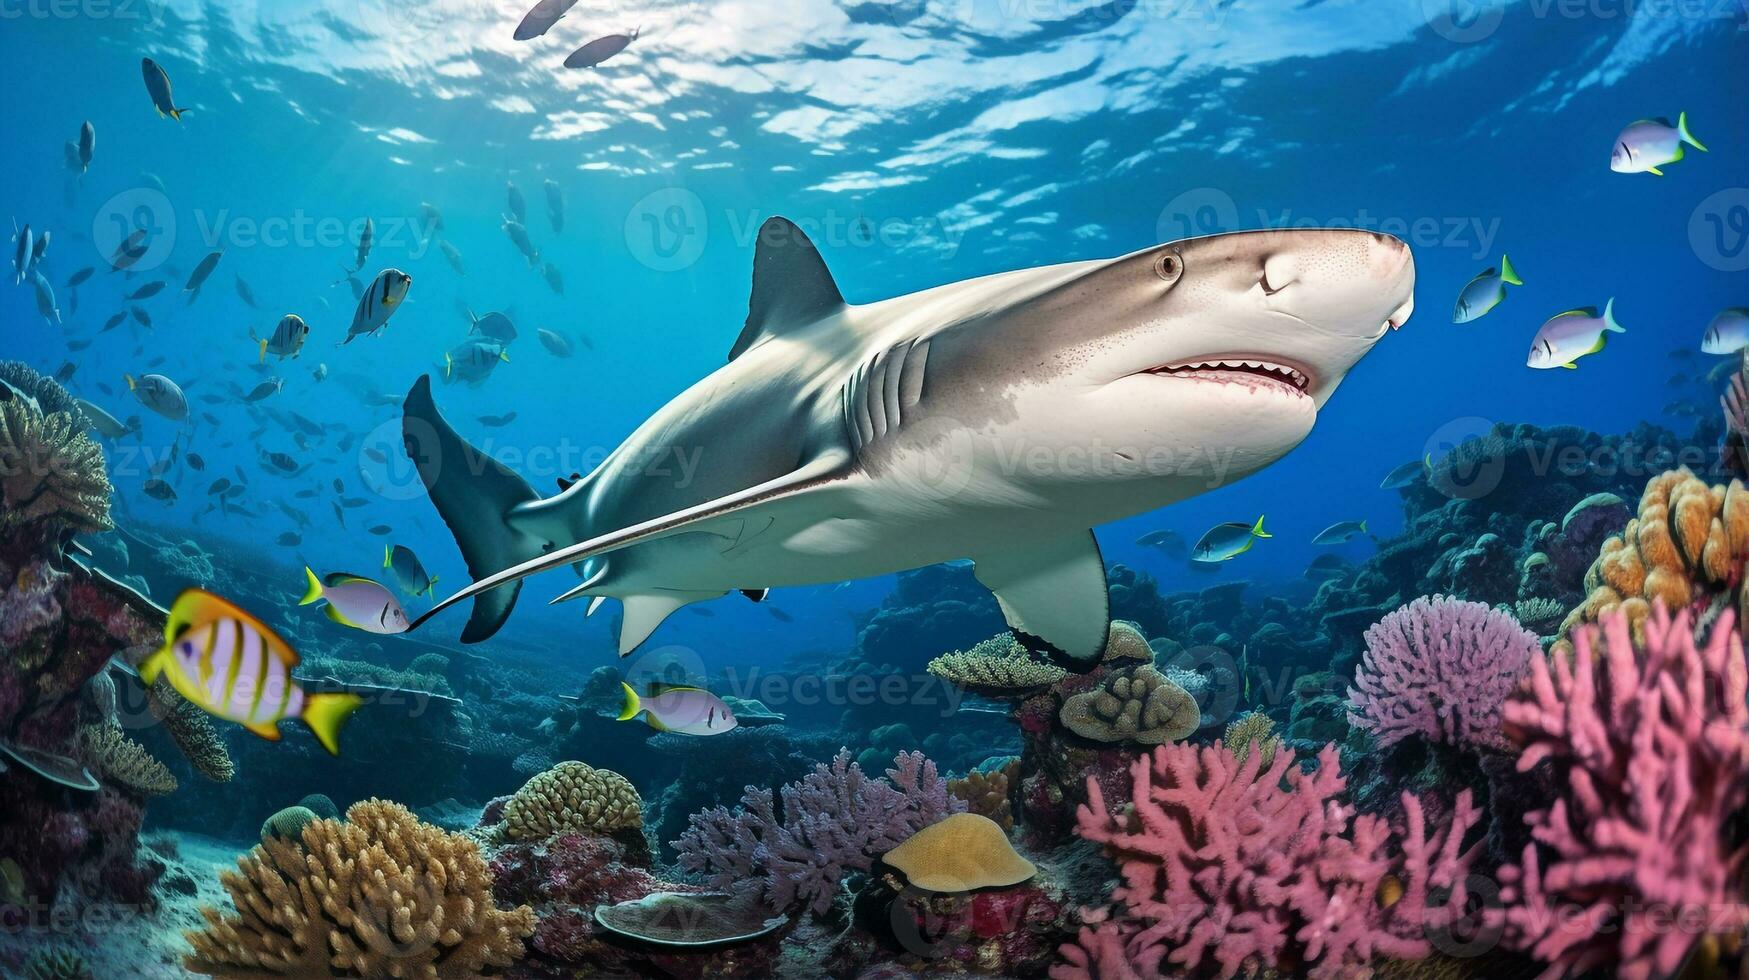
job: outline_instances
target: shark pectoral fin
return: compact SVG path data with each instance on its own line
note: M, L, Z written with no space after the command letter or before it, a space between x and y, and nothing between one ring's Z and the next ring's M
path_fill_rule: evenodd
M721 597L722 592L662 591L650 593L627 595L622 598L622 620L618 642L619 656L627 656L646 640L668 616L682 607L693 602Z
M976 578L993 592L1011 629L1044 642L1067 658L1066 666L1084 672L1096 665L1105 648L1110 622L1106 575L1098 545L1091 531L1032 542L974 559Z

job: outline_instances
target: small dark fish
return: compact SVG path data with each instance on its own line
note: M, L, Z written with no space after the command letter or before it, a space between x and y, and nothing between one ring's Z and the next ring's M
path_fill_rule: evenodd
M343 512L338 503L333 504L333 509L338 522L343 528L345 527L344 516Z
M136 305L129 308L129 312L136 322L150 329L153 325L150 315L141 307Z
M339 505L349 509L365 506L369 503L368 499L352 497L342 497L339 501Z
M253 403L261 401L279 392L283 386L283 379L274 378L260 383L243 398L244 403Z
M794 621L791 615L771 605L766 605L764 607L771 616L781 622L789 623Z
M149 245L147 241L148 234L145 229L137 229L116 247L110 259L112 272L123 271L128 269L146 255L149 250Z
M564 62L565 68L594 68L622 51L639 36L641 26L630 35L619 34L607 35L591 41L574 51Z
M141 489L149 496L167 503L175 501L177 495L172 486L160 479L155 478L147 481Z
M228 478L220 477L212 482L207 489L207 495L221 494L230 489L232 484Z
M367 447L362 451L366 458L379 465L385 465L388 461L387 455L381 451L373 447Z
M210 412L202 412L200 417L210 425L217 427L221 425L221 420Z
M517 417L517 413L513 411L502 415L489 415L479 416L478 420L482 425L490 427L501 427L507 425Z
M76 339L68 342L67 349L71 352L81 351L91 346L93 341L89 339Z
M518 223L526 225L526 201L520 188L512 181L507 181L507 198L508 212Z
M542 274L549 287L558 295L564 295L564 282L561 270L553 263L549 261L542 266Z
M88 119L82 125L76 151L81 173L87 172L93 159L95 139L95 130L93 125Z
M147 299L161 292L167 284L161 280L154 280L143 285L125 297L129 301Z
M318 495L318 491L311 489L304 489L294 493L294 498L305 499L312 499Z
M380 536L384 536L392 533L392 528L387 525L376 525L367 529L369 534Z
M70 289L78 286L91 278L95 271L94 267L87 266L77 271L66 281L66 287Z
M188 467L196 471L204 471L206 467L205 460L197 453L191 452L186 455L185 459Z
M174 105L171 82L163 68L150 58L142 58L142 72L146 88L154 106L160 117L168 115L180 122L182 114L190 110L185 107L178 107Z
M530 40L545 35L574 5L578 0L540 0L527 13L517 27L512 38L518 41Z
M333 479L333 486L336 493L344 493L344 482L339 478L337 477Z
M125 312L118 312L109 318L99 332L106 332L113 329L127 319L128 314Z
M223 496L227 499L233 499L247 492L247 488L240 485L233 485L223 492Z
M186 283L183 292L197 294L215 268L223 252L215 250L204 257L191 274Z
M277 539L277 543L282 546L294 546L301 543L301 536L294 532L288 531L281 534Z
M235 288L240 298L251 308L257 308L257 303L251 288L247 282L239 275L235 277Z
M71 361L67 361L54 373L54 380L63 384L71 379L75 374L77 370L77 366Z
M264 452L262 456L263 460L273 467L285 472L293 472L298 468L295 460L285 453L275 452Z
M355 266L351 271L360 271L364 267L372 246L374 235L374 223L371 218L367 217L359 238L357 246Z

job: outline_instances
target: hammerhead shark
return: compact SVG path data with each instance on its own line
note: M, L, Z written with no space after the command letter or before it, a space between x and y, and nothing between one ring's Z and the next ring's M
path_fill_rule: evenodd
M545 500L521 477L464 442L436 410L427 377L416 382L404 404L404 441L434 504L451 529L475 582L433 606L412 628L465 599L475 600L462 641L486 640L504 624L528 575L575 565L583 583L554 600L616 598L624 604L618 649L629 654L679 607L739 591L759 600L769 588L830 583L968 558L1021 641L1044 656L1085 672L1103 655L1110 617L1105 569L1092 527L1193 496L1260 470L1298 446L1343 378L1378 340L1407 321L1413 307L1414 264L1407 245L1388 235L1348 228L1230 232L1163 244L1107 260L1073 262L990 275L866 304L847 303L813 243L795 223L774 216L757 233L748 316L727 362L654 413L592 472ZM653 461L678 449L698 452L690 480Z

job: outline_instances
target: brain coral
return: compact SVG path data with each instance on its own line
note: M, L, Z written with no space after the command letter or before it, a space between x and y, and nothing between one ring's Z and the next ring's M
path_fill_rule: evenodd
M934 658L927 666L927 671L956 685L994 696L1027 692L1054 684L1067 676L1067 671L1060 667L1033 659L1011 633L1003 633L974 645L970 650L950 652Z
M506 804L504 814L507 835L514 840L541 839L568 832L609 833L642 826L641 799L632 784L622 776L609 770L597 769L579 761L566 761L530 779Z
M344 821L322 819L307 825L297 840L269 838L238 860L238 869L220 875L237 911L227 916L210 907L201 909L206 927L184 934L194 952L183 964L193 972L224 978L272 976L474 978L510 964L524 955L523 939L534 932L536 917L528 906L502 912L494 904L489 870L474 841L421 822L401 805L372 799L351 806Z
M1663 599L1672 610L1727 592L1749 552L1749 494L1738 480L1726 486L1709 486L1684 468L1663 473L1649 481L1641 497L1638 513L1620 534L1608 538L1584 579L1588 597L1562 624L1563 635L1582 623L1597 622L1604 615L1619 608L1627 617L1636 641L1644 638L1643 627L1654 599Z
M1160 744L1185 738L1200 727L1200 709L1192 696L1148 663L1106 674L1097 688L1067 698L1058 714L1061 722L1075 734L1100 742L1130 741L1145 744Z

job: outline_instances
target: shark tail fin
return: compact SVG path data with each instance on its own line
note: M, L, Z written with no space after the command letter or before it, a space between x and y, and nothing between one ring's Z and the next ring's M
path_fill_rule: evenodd
M1501 275L1504 282L1516 286L1523 286L1524 284L1506 254L1503 252L1501 260Z
M404 401L403 436L433 504L454 535L471 576L477 581L541 555L548 543L543 522L513 525L507 517L521 505L537 503L541 498L524 479L464 441L446 421L432 399L430 377L420 377ZM520 582L511 582L476 595L471 616L461 638L467 644L490 638L510 615L520 589Z
M1710 152L1707 147L1696 138L1689 129L1686 112L1682 111L1679 115L1677 127L1680 140L1689 144L1703 152Z

